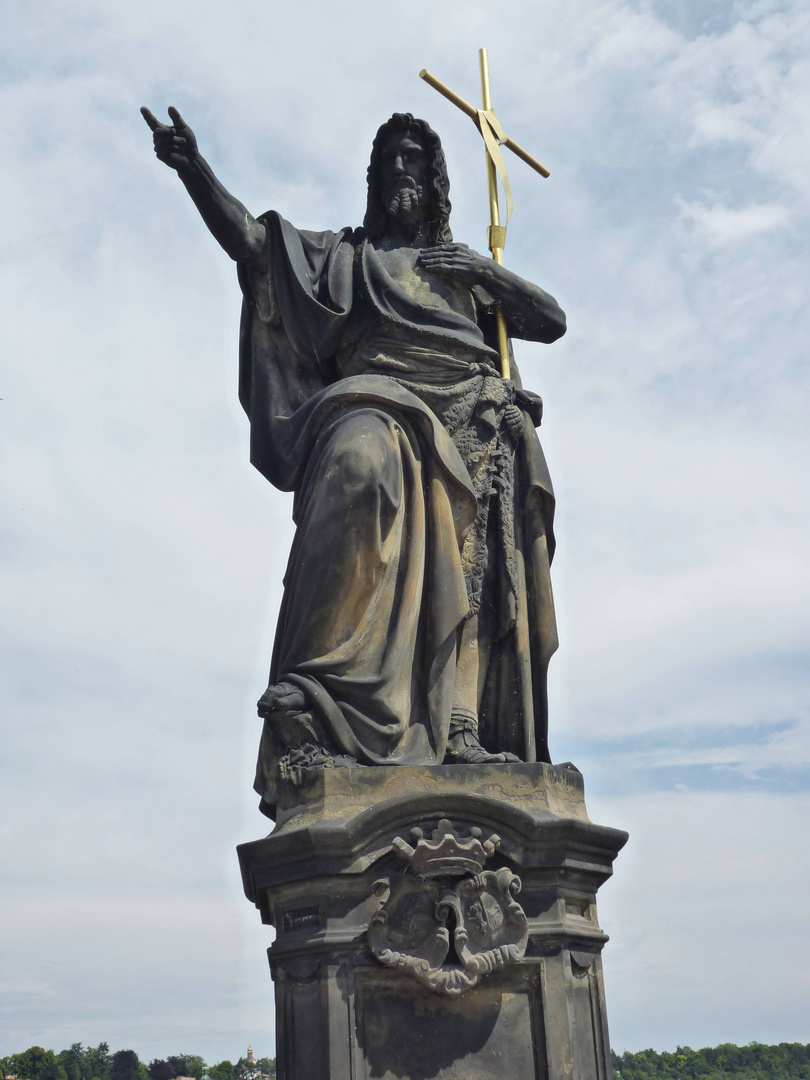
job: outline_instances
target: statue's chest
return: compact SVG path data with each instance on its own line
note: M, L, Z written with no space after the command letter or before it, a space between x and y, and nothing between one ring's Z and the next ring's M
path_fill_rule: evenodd
M475 321L474 303L468 286L447 276L430 273L417 264L419 249L407 247L385 248L376 248L376 255L383 268L398 290L405 293L422 306L453 311Z

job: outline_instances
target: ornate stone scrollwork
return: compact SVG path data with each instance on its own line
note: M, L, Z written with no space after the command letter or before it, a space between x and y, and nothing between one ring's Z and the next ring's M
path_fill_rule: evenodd
M369 923L368 938L372 953L384 965L405 969L434 991L455 996L475 986L484 975L524 958L528 937L528 923L523 909L515 898L521 887L520 878L508 869L484 870L483 865L501 844L495 833L482 843L480 829L472 828L468 837L460 837L448 819L442 819L428 840L420 828L410 831L415 847L397 837L392 848L409 865L406 871L391 882L379 882L376 894L387 897Z

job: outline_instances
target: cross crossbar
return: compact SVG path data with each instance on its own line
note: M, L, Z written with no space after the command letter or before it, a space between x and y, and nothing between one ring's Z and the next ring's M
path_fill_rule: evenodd
M418 73L421 78L455 105L479 126L478 110L424 68ZM502 143L517 156L542 176L547 179L550 175L550 170L527 151L507 135Z

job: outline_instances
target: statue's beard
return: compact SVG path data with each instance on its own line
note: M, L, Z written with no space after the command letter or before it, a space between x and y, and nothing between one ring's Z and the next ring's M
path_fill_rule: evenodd
M423 188L410 177L403 177L399 187L391 196L387 204L387 213L392 217L397 218L405 222L412 220L416 213L423 205Z

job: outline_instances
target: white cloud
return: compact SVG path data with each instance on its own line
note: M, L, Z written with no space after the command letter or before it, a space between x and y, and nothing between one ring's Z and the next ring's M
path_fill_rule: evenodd
M694 226L694 230L700 239L713 246L746 241L753 236L784 226L789 222L790 212L787 207L777 204L750 206L738 209L715 203L709 206L696 202L678 201L682 218Z
M808 861L795 857L794 824L807 818L808 796L677 794L636 796L630 792L625 797L603 801L596 816L592 799L589 809L594 820L617 822L631 831L631 840L616 862L615 878L604 887L598 915L612 937L604 955L612 1045L615 1050L653 1048L674 1050L678 1044L699 1047L721 1042L800 1041L805 1039L808 978L803 969L807 928L793 901L807 885ZM782 899L792 918L783 920L773 918L773 883L789 873L792 884ZM795 957L796 974L790 978L795 995L785 999L781 988L786 956ZM727 1003L719 1023L718 1002Z
M150 1056L182 1050L235 1058L248 1042L269 1053L271 991L258 916L239 894L233 845L264 830L249 786L258 727L253 704L263 684L291 528L288 497L275 494L247 465L246 425L234 400L239 298L232 267L206 234L177 179L155 161L137 106L180 106L225 182L255 211L274 205L302 227L336 227L361 218L368 147L377 124L396 108L425 114L441 133L450 159L456 235L482 246L485 204L480 145L468 121L415 77L424 65L471 99L478 93L476 48L489 45L496 108L508 131L553 168L547 183L515 161L510 167L517 207L507 250L508 265L548 286L569 312L570 334L552 349L519 345L523 374L547 399L543 436L559 493L560 556L554 570L564 647L553 663L552 747L587 746L592 791L633 785L646 769L718 767L755 786L758 770L808 762L805 655L808 641L807 366L808 16L799 3L718 5L710 21L695 0L675 27L646 4L561 0L496 12L483 3L392 7L306 3L278 10L247 0L200 9L188 3L84 3L9 10L10 73L0 90L0 128L7 151L0 284L4 370L2 487L6 742L0 834L16 938L6 943L1 1050L106 1040ZM616 1047L805 1037L794 1005L806 990L801 964L744 978L745 939L781 941L762 891L791 853L778 822L806 814L805 796L701 793L694 771L683 795L644 795L591 806L596 820L631 826L634 836L601 907L609 933L608 1002ZM603 735L640 743L598 758Z

